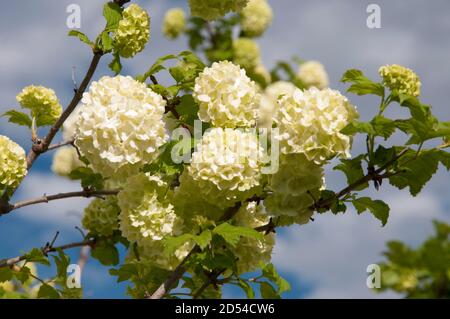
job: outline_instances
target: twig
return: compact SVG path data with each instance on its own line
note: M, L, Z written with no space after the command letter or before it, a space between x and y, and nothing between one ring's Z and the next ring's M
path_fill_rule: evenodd
M71 140L62 142L55 144L50 145L47 150L49 151L65 146L69 145L73 145L74 141L73 139Z
M45 195L41 197L33 199L21 201L14 204L8 205L10 206L3 209L3 211L0 207L0 216L7 214L14 210L28 206L43 203L47 203L51 201L76 197L83 197L87 198L100 196L104 195L106 196L111 195L117 195L120 190L100 190L98 191L86 189L86 190L74 192L62 193L57 194L53 195Z
M185 265L190 257L194 254L201 251L200 247L197 244L182 261L171 274L157 290L152 294L146 297L149 299L160 299L164 297L173 287L177 281L181 278L186 271ZM240 202L233 207L227 210L224 214L218 221L221 222L228 220L234 216L239 210L241 206Z
M51 252L55 252L59 250L65 250L79 247L88 246L92 246L95 244L95 240L89 239L90 240L85 240L80 242L76 242L56 247L44 247L42 250L44 254L47 254ZM23 255L17 257L6 259L0 260L0 268L5 267L9 267L23 260L27 260L27 255Z
M217 278L227 269L220 269L222 270L217 270L212 272L208 277L208 280L205 282L203 284L195 293L194 292L193 299L198 299L201 295L211 284L215 284L217 280Z

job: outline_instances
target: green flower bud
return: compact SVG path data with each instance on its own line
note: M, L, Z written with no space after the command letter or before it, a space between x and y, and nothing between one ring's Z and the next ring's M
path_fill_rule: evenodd
M174 8L167 11L165 16L162 29L165 36L169 39L175 39L184 31L186 27L186 23L185 12L180 8Z
M40 86L36 86L32 85L24 88L20 94L16 98L18 102L22 107L30 110L32 115L36 120L37 125L40 126L50 125L54 124L61 115L62 111L62 107L59 102L54 90Z
M232 11L233 12L239 12L247 5L249 0L189 0L189 7L190 5L192 15L202 18L206 20L213 20L221 17Z
M120 21L115 37L116 49L120 56L127 58L132 57L143 50L150 37L150 18L145 10L136 4L132 4L123 11L123 17Z
M379 69L379 75L383 78L383 82L390 90L395 91L400 94L405 94L417 97L420 93L421 83L419 78L412 70L402 66L393 64L395 65L390 65L384 66Z
M84 215L82 221L83 227L93 234L104 236L111 236L115 230L119 229L118 221L118 217L120 212L120 208L118 207L117 200L117 196L109 196L104 200L99 198L92 201L89 206L85 208Z

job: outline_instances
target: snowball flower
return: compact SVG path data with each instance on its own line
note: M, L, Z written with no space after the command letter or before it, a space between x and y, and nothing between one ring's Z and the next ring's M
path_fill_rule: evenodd
M292 95L286 95L279 100L280 107L276 119L279 130L279 134L276 138L280 140L281 152L285 154L294 153L303 153L309 161L313 161L320 164L337 155L347 158L350 157L351 138L339 132L352 121L358 117L356 107L351 104L346 97L342 95L339 91L329 89L319 90L316 88L312 88L303 92L297 88Z
M74 139L75 137L77 121L78 122L80 118L80 112L82 108L81 104L79 104L66 120L63 125L63 140L65 141L69 141Z
M168 185L161 178L147 174L141 173L129 178L124 186L123 190L118 194L118 202L121 212L119 216L120 222L120 229L124 237L131 242L136 242L139 246L144 247L147 245L151 245L153 241L159 241L167 236L172 236L178 234L180 222L174 212L173 206L167 201L166 194L168 190Z
M31 85L24 88L16 98L18 102L23 108L28 108L31 112L31 116L35 118L38 126L52 125L58 120L62 112L62 106L61 106L54 90L40 86Z
M266 0L250 0L247 6L243 9L241 13L242 17L241 23L242 29L246 36L255 37L262 35L265 32L272 22L273 18L273 14L272 9Z
M186 26L186 21L185 12L180 8L174 8L167 11L164 18L162 30L165 36L170 39L175 39L185 30Z
M233 62L238 65L245 69L250 70L254 69L257 65L261 63L260 58L260 51L259 47L257 43L251 39L247 38L240 38L233 41L233 55L234 57Z
M319 89L326 89L329 85L329 78L324 66L320 62L316 61L307 61L309 62L302 63L299 68L297 76L307 88L315 87Z
M7 188L15 188L19 185L23 178L27 173L27 164L25 152L22 147L17 144L5 136L0 135L0 192Z
M150 18L145 10L136 4L132 4L123 11L123 16L119 23L118 28L115 34L115 47L120 56L127 58L132 57L143 50L150 37Z
M80 160L77 152L75 148L71 146L66 146L58 149L55 153L53 157L52 167L51 168L54 173L63 176L68 176L71 172L80 167L84 166L84 163Z
M256 83L252 81L246 74L245 70L228 61L214 62L212 67L207 68L196 78L193 96L199 104L199 110L198 115L201 120L205 122L209 122L216 127L227 127L231 128L240 127L250 127L255 125L257 117L260 100L260 95Z
M249 0L189 0L189 4L191 11L192 15L202 18L205 20L213 20L221 17L232 11L235 12L240 12L247 4Z
M120 210L116 196L109 196L104 199L99 199L101 198L94 199L84 211L84 215L82 221L83 227L93 234L104 236L110 236L119 228L118 221L118 217Z
M288 95L293 94L297 87L290 82L284 81L278 81L267 86L262 96L262 100L260 105L259 112L258 127L271 129L271 128L278 109L278 99L284 95Z
M192 156L191 164L188 168L189 173L196 181L208 181L215 185L219 190L226 191L246 191L254 187L259 185L263 156L263 150L255 134L238 130L217 128L213 128L205 133L201 142Z
M270 176L269 186L272 192L263 203L269 215L275 217L282 217L280 225L285 225L295 223L303 224L308 222L313 212L309 209L314 203L314 198L320 198L320 192L324 187L324 172L321 166L310 161L302 154L281 155L278 172Z
M93 170L107 177L113 176L117 178L137 172L145 164L151 162L158 156L158 149L168 140L163 119L166 103L160 95L147 88L145 84L137 81L130 77L118 76L112 78L107 76L91 84L90 91L84 94L75 133L76 137L75 143L82 155L88 159Z
M395 65L387 65L380 68L379 71L380 76L383 78L383 82L388 88L401 94L405 94L417 97L420 95L421 83L419 77L415 74L413 70L399 65L393 64Z
M271 75L265 66L261 63L260 63L250 71L253 76L255 76L260 79L260 82L263 82L265 86L266 85L271 82Z

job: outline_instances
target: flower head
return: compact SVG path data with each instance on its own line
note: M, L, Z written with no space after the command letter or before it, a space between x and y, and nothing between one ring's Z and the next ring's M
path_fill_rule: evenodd
M105 199L99 199L101 198L94 199L84 211L84 215L82 221L83 227L93 234L104 236L111 236L119 227L118 218L120 210L116 196L109 196Z
M273 15L272 9L266 0L250 0L247 6L243 9L241 13L242 17L241 25L244 32L246 36L255 37L262 35L272 23Z
M62 112L62 108L56 95L54 90L40 86L31 85L24 88L16 98L21 106L30 110L33 118L35 118L38 126L52 125L58 120Z
M119 23L118 29L115 34L115 47L120 56L127 58L132 57L143 50L149 39L150 35L150 18L145 10L136 4L132 4L123 11L123 16Z
M350 157L351 138L339 132L352 121L358 117L356 107L351 104L346 97L336 90L312 88L303 92L297 88L292 95L283 96L279 101L279 108L276 120L280 133L276 138L280 140L281 152L285 154L294 153L303 153L309 161L313 161L319 164L323 163L330 158L338 155L344 157Z
M136 172L145 164L153 161L158 155L158 149L168 140L163 119L166 103L160 95L147 88L145 84L136 81L130 77L118 76L112 78L107 76L91 84L90 91L83 96L79 118L76 124L76 138L75 142L81 154L88 159L93 169L105 177L112 177L119 178Z
M118 196L118 202L121 212L119 216L120 222L120 229L124 237L131 242L136 242L140 247L144 247L162 239L167 236L172 236L178 234L181 224L179 218L175 215L173 205L169 203L166 197L168 190L168 185L161 178L147 174L141 173L129 178Z
M165 36L170 39L175 39L185 30L186 26L186 21L185 12L180 8L174 8L169 10L168 10L164 18L163 25L162 29Z
M415 74L413 70L399 65L393 64L395 65L390 65L384 66L379 69L379 75L383 78L383 82L388 88L401 94L405 94L417 97L420 95L421 83L419 77Z
M54 173L63 176L68 176L71 172L80 167L84 166L83 162L79 158L78 154L75 148L71 146L66 146L58 149L55 153L53 157L52 167L51 168Z
M258 44L253 40L249 38L238 38L233 43L233 53L234 57L233 62L237 65L248 70L251 70L261 63L260 58L260 50Z
M212 67L206 69L195 79L194 97L199 104L199 111L198 115L201 120L205 122L209 122L216 127L227 127L231 128L240 127L250 127L255 125L257 117L260 98L256 83L250 80L245 71L234 64L227 61L213 63Z
M221 17L225 15L230 12L240 12L247 4L249 0L189 0L189 4L191 11L192 15L202 18L205 20L213 20Z
M329 83L329 78L324 66L320 62L316 61L308 61L300 65L299 70L297 76L307 88L315 87L319 89L324 89L328 87Z
M27 164L25 152L20 146L5 136L0 135L0 191L10 188L14 189L19 185L23 178L27 173Z

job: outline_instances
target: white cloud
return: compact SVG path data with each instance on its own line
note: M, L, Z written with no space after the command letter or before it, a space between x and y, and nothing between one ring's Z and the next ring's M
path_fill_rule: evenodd
M304 226L291 228L279 237L274 254L274 260L279 269L295 276L298 280L292 285L298 285L301 290L302 282L308 281L315 287L308 298L374 298L378 296L369 290L366 286L366 268L369 264L376 263L382 260L381 254L388 240L401 240L410 243L417 244L429 235L432 231L431 218L442 219L446 218L437 198L427 192L413 199L403 191L395 195L381 197L392 206L389 222L384 228L380 227L380 222L368 213L358 216L353 209L348 210L346 214L334 216L330 214L316 215L315 221ZM393 294L383 294L382 297L395 297Z
M65 227L72 228L75 226L80 226L80 221L84 207L86 207L90 200L82 198L70 198L27 207L12 212L12 214L16 214L21 217L35 223L48 225L51 224L60 227ZM66 179L50 174L42 173L31 173L24 181L18 191L18 193L14 200L21 200L34 198L43 196L45 194L49 195L53 194L80 190L79 182L70 181Z

